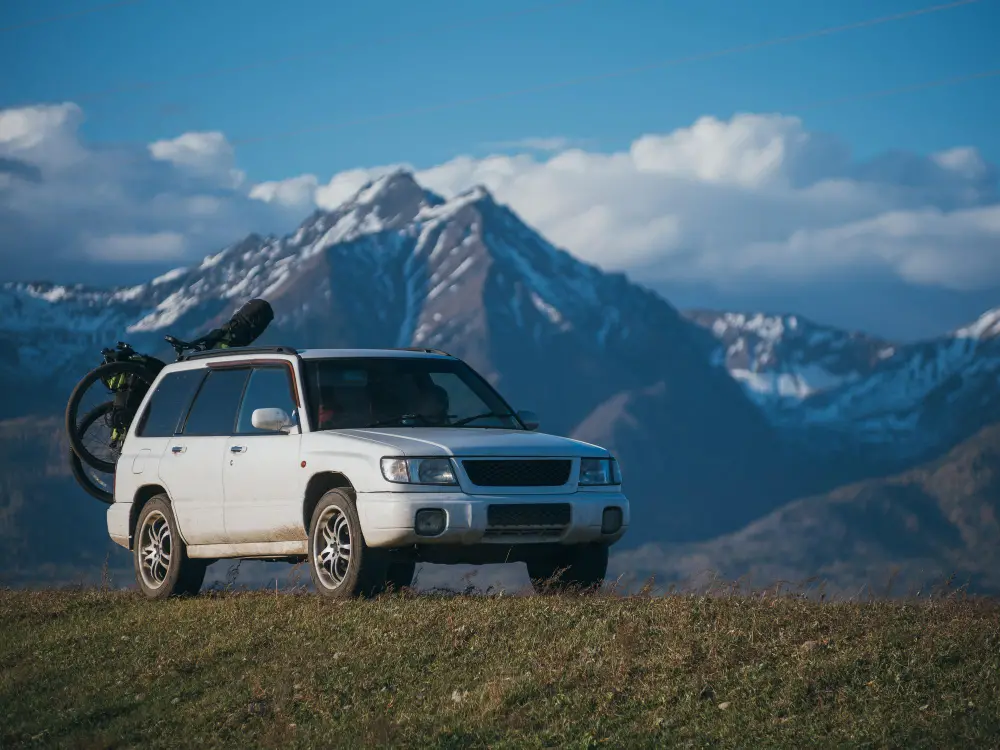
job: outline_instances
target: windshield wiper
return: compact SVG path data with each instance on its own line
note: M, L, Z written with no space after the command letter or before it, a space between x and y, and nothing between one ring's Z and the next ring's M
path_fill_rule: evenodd
M492 411L475 415L458 420L449 424L450 427L462 426L477 420L491 417L503 419L510 418L514 414L494 412Z
M381 420L366 426L370 428L390 425L404 420L417 419L421 420L424 425L430 424L428 418L420 414L410 413L412 414L404 414Z

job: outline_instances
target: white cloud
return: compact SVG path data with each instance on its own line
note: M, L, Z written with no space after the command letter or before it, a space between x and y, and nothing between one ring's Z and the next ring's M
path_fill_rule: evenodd
M1000 234L991 218L997 209L996 172L974 148L960 147L927 156L894 151L860 163L852 158L849 147L830 136L808 132L797 117L748 114L721 121L708 116L672 133L642 135L626 150L608 154L570 148L543 159L530 154L460 157L416 172L419 182L448 197L481 183L553 241L586 260L609 269L634 271L643 281L676 280L718 283L737 279L787 283L824 279L829 273L878 272L910 282L962 289L1000 284L1000 269L996 257ZM364 183L394 166L340 173L316 191L316 204L329 210L347 198Z
M162 140L151 143L148 148L153 159L166 162L203 176L219 178L235 187L240 185L245 177L244 173L235 168L235 153L232 146L220 131L210 132L189 132L173 139Z
M80 160L85 153L76 140L76 131L83 118L83 113L77 105L70 103L57 105L41 105L12 109L0 110L0 156L22 159L49 170L70 165Z
M310 174L252 185L239 181L237 154L221 132L188 133L141 148L91 149L76 134L83 113L73 104L0 111L0 228L8 239L1 259L8 267L75 257L105 262L150 258L177 262L211 252L250 231L289 230L317 206L328 210L340 204L371 179L401 167L414 170L423 185L448 197L481 183L554 242L586 260L611 270L630 270L643 283L674 280L721 284L732 280L787 284L872 272L911 283L966 289L1000 284L997 172L973 147L960 146L929 155L893 151L859 162L841 140L807 130L797 117L748 113L723 121L708 116L674 132L640 135L628 148L612 153L589 151L559 138L527 139L519 144L532 152L478 157L463 155L425 169L396 163L342 171L325 182Z
M938 285L961 290L982 288L1000 282L1000 205L960 210L947 213L933 208L885 213L873 218L831 228L795 231L786 241L750 244L735 258L716 257L705 260L706 271L736 262L728 273L748 273L764 269L772 277L778 276L793 280L807 279L833 272L839 274L872 268L890 268L903 280L922 285Z
M88 254L91 258L115 262L144 262L176 259L184 257L186 243L184 236L176 232L163 232L147 234L119 234L87 239Z
M315 176L309 174L285 180L259 183L251 188L249 194L250 198L269 203L274 203L307 212L315 206L318 181Z
M114 273L102 274L100 264L153 264L186 261L215 250L250 231L280 231L292 228L302 213L251 199L241 182L232 147L219 133L192 133L146 146L90 147L77 134L84 115L75 104L0 110L0 268L0 278L24 277L115 281Z

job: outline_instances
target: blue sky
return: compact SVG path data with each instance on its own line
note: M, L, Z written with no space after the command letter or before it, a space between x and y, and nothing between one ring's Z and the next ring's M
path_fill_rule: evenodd
M480 183L556 244L607 270L622 270L681 305L799 312L826 322L907 337L943 332L1000 303L1000 76L869 100L867 93L1000 69L1000 0L982 0L893 22L537 92L496 96L928 8L934 0L515 0L502 4L453 0L340 2L305 0L138 0L59 21L4 29L101 5L101 0L13 0L0 8L0 280L46 278L62 282L137 283L178 265L193 263L252 231L285 233L316 208L331 208L395 164L412 167L421 183L447 197ZM533 148L525 139L560 139L581 151Z
M545 5L534 0L498 4L455 0L343 2L315 0L148 0L83 16L2 33L0 107L39 101L76 100L86 112L83 136L97 142L147 142L194 130L221 130L232 140L437 104L658 61L928 6L915 0L619 0L580 0L516 17L479 20ZM304 172L327 174L350 167L405 161L419 165L437 164L459 153L483 153L485 143L535 136L564 136L587 139L592 150L617 150L645 132L667 132L709 113L725 118L739 111L794 113L809 102L1000 67L995 31L1000 27L1000 2L986 0L972 5L875 27L585 85L237 147L241 166L254 180L277 179ZM801 112L809 129L836 133L862 156L893 148L927 152L963 144L975 145L991 162L1000 161L1000 77L957 86ZM35 0L2 4L0 25L9 26L93 6L93 0ZM238 72L204 76L204 71L298 54L300 59ZM83 95L144 81L181 78L152 88L90 99Z

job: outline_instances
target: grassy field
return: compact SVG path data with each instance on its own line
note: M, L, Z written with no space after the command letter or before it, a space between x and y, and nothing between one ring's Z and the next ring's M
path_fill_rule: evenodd
M123 591L0 591L0 747L485 747L1000 747L1000 603L955 598L921 602L819 603L791 597L619 596L388 596L372 601L330 602L313 595L221 592L154 605Z

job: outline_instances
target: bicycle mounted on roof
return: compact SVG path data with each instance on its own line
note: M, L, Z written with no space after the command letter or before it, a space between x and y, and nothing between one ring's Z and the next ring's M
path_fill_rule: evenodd
M137 352L124 342L118 342L114 349L106 348L101 351L103 363L85 376L72 391L66 410L65 421L70 444L70 462L74 479L92 496L106 503L113 503L113 491L95 473L113 474L129 427L149 388L166 363L155 357ZM266 301L254 298L237 310L226 324L193 341L183 341L167 334L165 339L175 351L178 361L188 352L249 346L260 336L274 318L273 311ZM111 396L81 416L79 412L86 392L99 381ZM92 446L87 443L93 427L98 427Z

